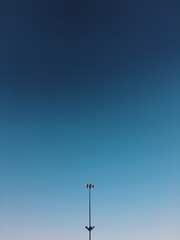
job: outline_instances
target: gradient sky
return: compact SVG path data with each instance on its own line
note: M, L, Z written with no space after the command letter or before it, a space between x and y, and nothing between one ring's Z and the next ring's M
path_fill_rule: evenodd
M88 224L88 193L84 185L92 181L95 185L93 191L93 223L96 227L93 231L93 240L180 240L180 67L180 4L178 0L121 1L93 0L89 1L63 0L15 0L0 0L0 7L0 138L0 240L53 240L88 239L88 233L84 226Z

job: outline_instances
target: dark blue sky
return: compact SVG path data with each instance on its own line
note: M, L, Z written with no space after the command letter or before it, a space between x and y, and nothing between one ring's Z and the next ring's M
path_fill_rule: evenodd
M71 239L73 234L67 230L70 224L77 239L85 237L87 233L80 228L86 224L86 192L82 186L89 181L94 181L97 186L94 190L95 212L94 220L98 226L94 231L97 239L150 240L178 240L180 236L178 225L180 213L179 173L180 169L180 24L180 3L174 0L130 1L68 1L33 1L6 1L1 1L0 14L1 29L0 36L0 145L0 181L1 195L0 206L1 214L0 221L1 229L0 238L7 240ZM103 235L104 226L108 226L112 224L107 230Z

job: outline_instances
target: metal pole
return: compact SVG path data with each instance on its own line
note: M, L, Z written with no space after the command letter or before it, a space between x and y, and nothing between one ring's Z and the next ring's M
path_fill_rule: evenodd
M91 232L94 228L94 226L91 226L91 188L94 188L94 184L90 184L92 183L88 184L87 183L86 188L90 189L89 190L89 227L86 226L86 228L89 232L89 240L91 240Z
M91 188L89 188L89 227L91 227ZM91 240L91 231L89 231L89 240Z
M91 201L90 203L91 199L91 190L90 189L92 188L89 188L89 228L91 225ZM91 240L91 231L89 231L89 240Z

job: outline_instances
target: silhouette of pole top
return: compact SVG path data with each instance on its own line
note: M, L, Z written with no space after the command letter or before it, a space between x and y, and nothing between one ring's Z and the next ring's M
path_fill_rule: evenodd
M90 184L86 184L86 188L94 188L94 184L88 183Z

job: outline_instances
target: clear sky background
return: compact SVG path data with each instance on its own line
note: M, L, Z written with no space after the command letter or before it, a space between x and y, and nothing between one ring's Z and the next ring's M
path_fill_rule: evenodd
M64 0L15 0L0 0L0 7L0 169L0 240L67 240L74 239L81 240L88 239L88 233L84 226L88 224L88 192L84 185L90 182L95 184L92 194L93 199L93 223L96 227L93 231L93 240L180 240L180 60L180 4L178 0L120 1L94 0L88 1Z

